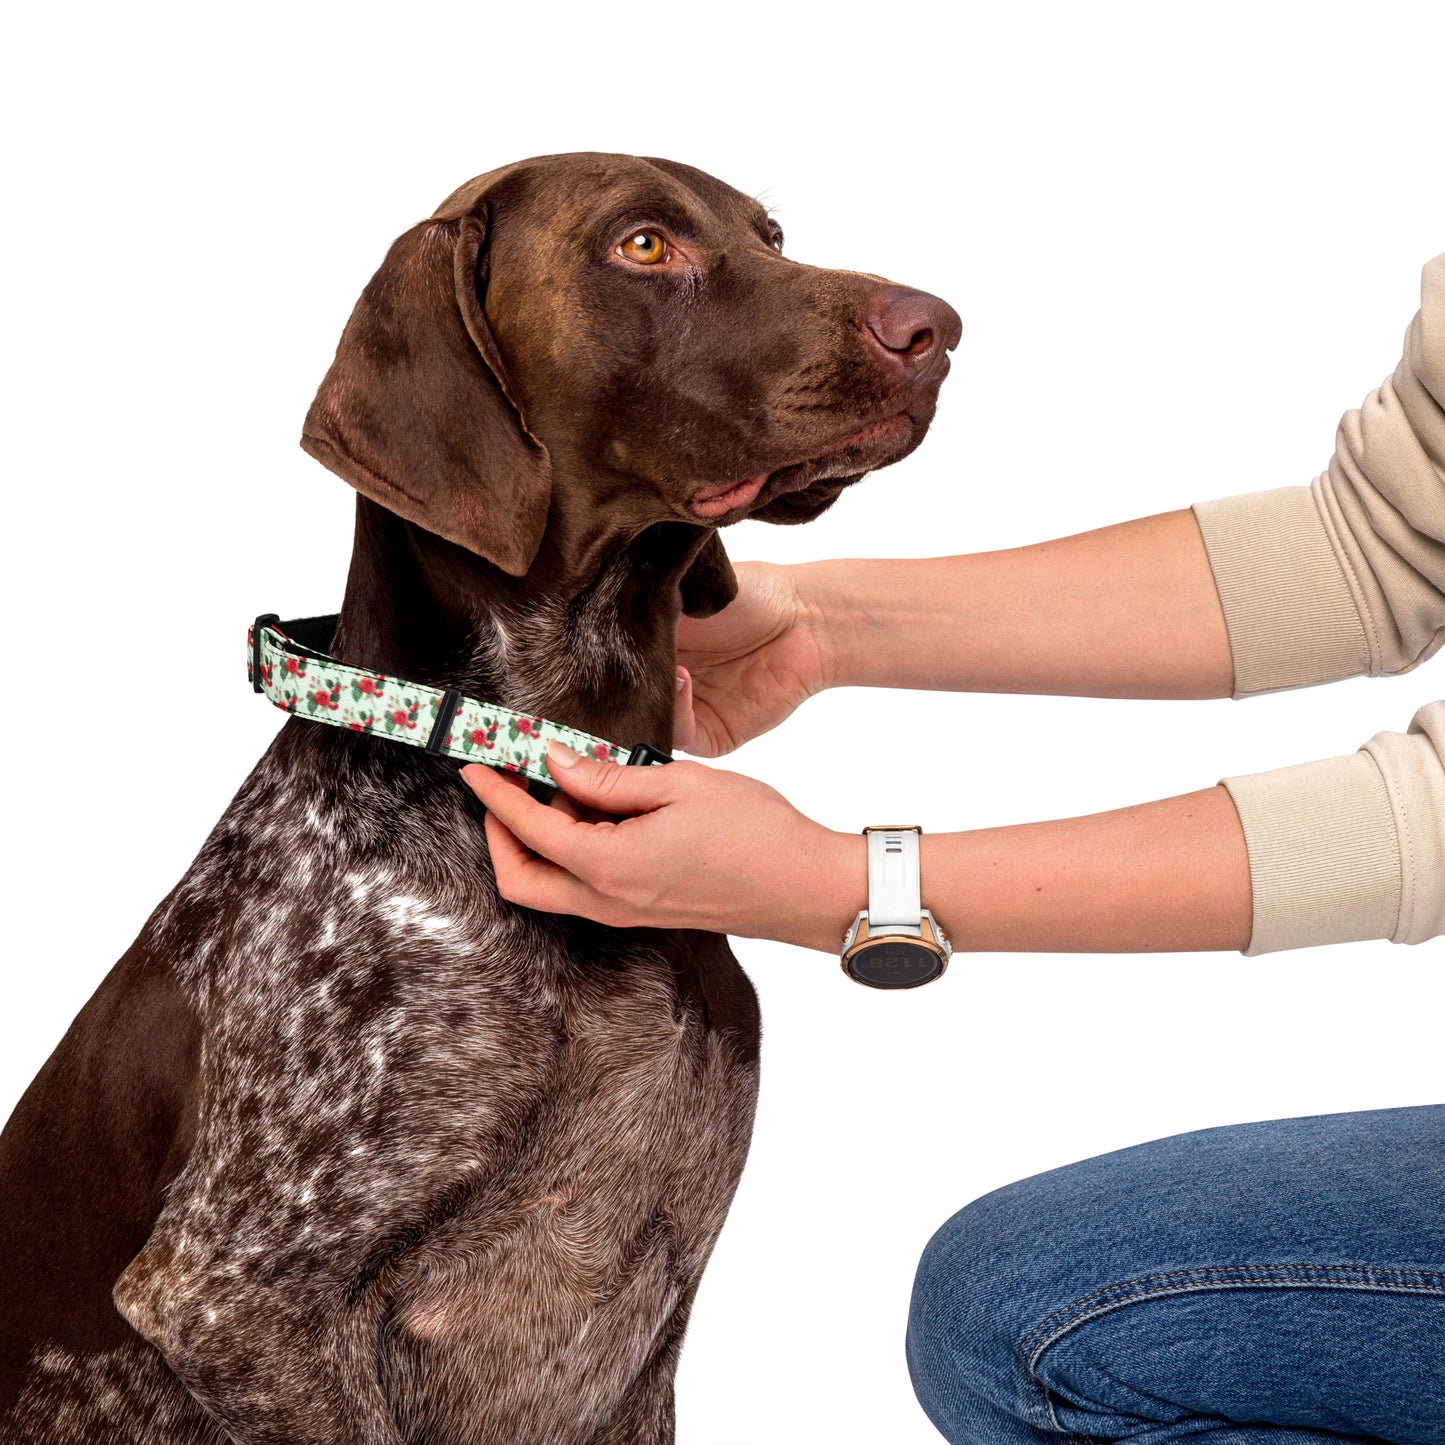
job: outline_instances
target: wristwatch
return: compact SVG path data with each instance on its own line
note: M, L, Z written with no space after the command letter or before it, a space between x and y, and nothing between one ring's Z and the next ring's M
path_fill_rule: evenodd
M921 905L920 852L920 826L865 827L868 855L868 907L859 913L844 938L841 957L843 970L855 981L874 988L897 989L917 987L942 977L953 949L931 913Z

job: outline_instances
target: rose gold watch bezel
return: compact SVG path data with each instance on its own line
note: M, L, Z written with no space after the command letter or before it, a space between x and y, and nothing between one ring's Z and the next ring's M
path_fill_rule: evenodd
M877 987L853 976L847 967L851 959L871 946L902 941L918 944L936 953L942 964L939 973L926 982L936 982L946 972L950 959L951 951L939 937L941 930L926 909L920 921L920 934L917 939L896 933L883 933L871 938L866 913L857 922L857 933L852 944L840 956L840 967L852 981L866 987Z

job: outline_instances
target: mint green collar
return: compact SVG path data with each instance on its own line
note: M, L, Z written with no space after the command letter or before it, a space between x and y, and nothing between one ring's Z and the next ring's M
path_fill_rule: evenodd
M516 772L556 788L546 762L546 744L553 739L588 757L633 765L671 762L669 755L644 743L629 750L571 727L462 695L457 689L440 689L360 669L327 654L337 619L336 614L281 622L277 614L262 614L248 629L248 675L254 690L267 696L276 706L296 716L422 748L428 752Z

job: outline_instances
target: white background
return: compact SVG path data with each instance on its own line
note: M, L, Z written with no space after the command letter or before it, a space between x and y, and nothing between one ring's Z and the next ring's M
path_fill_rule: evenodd
M950 298L967 328L932 436L911 460L868 481L808 529L742 524L727 535L734 557L923 556L1019 544L1235 492L1306 482L1328 461L1336 422L1394 367L1424 261L1445 247L1439 5L704 6L34 6L6 45L6 482L7 950L0 982L0 1113L4 1113L188 861L282 719L245 687L240 645L252 614L331 611L342 596L353 496L296 447L301 421L355 297L393 239L467 177L524 155L583 148L661 154L696 164L772 203L798 259L883 273ZM1234 956L958 958L943 984L901 997L857 989L821 954L741 942L766 1012L764 1091L752 1160L696 1309L678 1388L682 1445L936 1442L909 1389L900 1344L913 1263L928 1234L960 1205L1007 1181L1103 1150L1212 1123L1439 1100L1440 946L1359 945L1247 960ZM1346 752L1445 691L1445 662L1415 674L1235 703L1156 703L840 691L735 759L837 828L902 817L939 830L1074 814L1194 789L1226 775ZM170 696L162 654L189 658L185 693ZM887 733L888 764L855 762L857 743Z

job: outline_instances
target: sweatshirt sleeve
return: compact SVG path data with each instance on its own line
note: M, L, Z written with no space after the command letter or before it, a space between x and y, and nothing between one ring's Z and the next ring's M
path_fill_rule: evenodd
M1445 260L1444 253L1423 267L1421 308L1406 331L1403 357L1393 376L1341 420L1329 468L1312 483L1193 504L1225 614L1234 664L1236 697L1321 683L1359 674L1394 674L1410 670L1445 645Z
M1223 780L1237 808L1246 840L1253 891L1253 925L1247 956L1320 944L1386 938L1399 943L1421 943L1445 933L1445 700L1421 708L1406 733L1380 732L1357 753Z
M1391 378L1342 419L1330 465L1312 484L1194 504L1226 620L1234 664L1236 698L1360 675L1408 672L1445 645L1445 254L1423 268L1421 308L1406 333L1403 359ZM1326 943L1382 938L1412 944L1445 934L1445 700L1420 709L1406 733L1380 733L1355 754L1224 780L1239 813L1249 854L1255 906L1248 955Z

